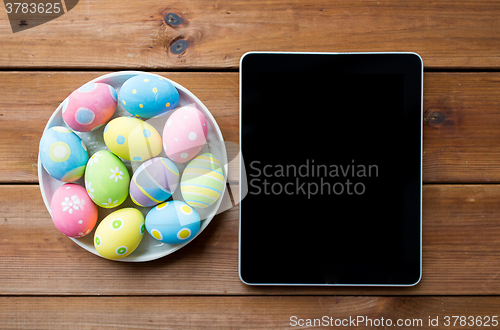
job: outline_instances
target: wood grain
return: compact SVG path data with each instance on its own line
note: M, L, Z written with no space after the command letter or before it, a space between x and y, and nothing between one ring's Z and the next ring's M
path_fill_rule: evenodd
M500 211L500 185L425 185L423 193L423 276L420 284L408 288L330 287L254 287L243 284L238 277L238 207L233 208L215 217L207 228L190 244L169 256L151 262L141 263L128 263L109 261L87 252L56 230L43 203L37 185L0 185L0 279L0 294L115 295L303 295L307 294L392 295L500 295L500 260L500 223L497 218Z
M424 79L424 155L423 180L427 183L499 183L500 143L500 73L426 73ZM44 128L53 111L73 90L88 81L103 74L102 72L0 72L0 165L0 183L27 182L38 183L37 166L38 144ZM237 73L183 73L165 72L161 74L179 83L194 93L210 110L219 124L225 140L234 143L239 143L239 82ZM237 165L231 164L229 182L237 182ZM229 149L235 154L234 145Z
M500 172L497 167L500 162L500 75L484 73L435 73L424 77L424 162L423 173L425 182L441 182L496 183L500 182Z
M500 191L500 129L500 72L426 73L424 84L424 150L423 229L423 279L417 286L408 288L251 287L243 284L238 277L238 206L215 217L208 228L191 244L167 257L147 263L125 263L109 261L86 252L56 230L44 205L37 185L23 183L37 183L38 142L49 117L58 105L73 89L106 72L72 72L68 70L109 70L132 69L155 70L191 90L212 112L228 142L238 143L238 74L234 72L171 72L237 69L241 55L251 50L340 52L349 51L410 51L420 53L427 69L500 69L500 2L489 0L469 0L452 3L441 0L406 1L386 0L361 1L227 0L212 2L198 0L161 2L153 1L86 0L63 16L46 24L18 33L11 33L7 15L0 15L0 70L24 70L0 73L0 305L0 329L91 329L104 328L131 329L291 329L290 317L318 319L326 316L340 319L361 316L377 319L422 319L423 324L407 328L428 328L428 319L439 317L441 327L446 315L493 316L500 310L500 224L498 220ZM179 14L183 22L177 26L168 25L164 18L167 13ZM238 183L236 163L230 165L229 182ZM188 48L177 50L178 40L185 40ZM485 185L468 185L464 183L494 183ZM363 324L351 328L373 328ZM238 151L233 144L229 151Z
M228 0L209 2L203 0L158 2L153 0L135 1L108 0L104 1L82 1L68 13L46 24L13 34L6 15L0 16L0 68L47 68L160 69L206 69L237 68L242 54L250 50L343 52L348 51L412 51L422 55L426 67L443 68L500 68L499 20L500 2L488 0L473 0L454 2L425 0L416 2L391 0L365 1L344 0L334 1L306 1L278 0L270 1ZM182 24L175 26L168 25L163 18L170 12L182 17ZM187 42L187 48L178 50L175 41L181 39Z
M495 297L347 297L319 296L321 297L0 297L0 329L34 329L38 330L67 329L180 329L280 329L313 328L309 326L299 327L300 323L324 318L335 327L335 322L344 322L345 328L354 329L385 329L376 322L392 323L395 329L429 329L429 319L437 320L440 327L434 328L444 328L445 317L455 315L482 317L496 315L498 320L498 311L500 307L500 299ZM454 327L452 317L450 329L464 329L459 320ZM397 322L407 322L407 327L396 327ZM360 323L350 323L349 318L356 320L358 316ZM320 321L317 321L315 328L319 328ZM467 325L466 329L476 328Z

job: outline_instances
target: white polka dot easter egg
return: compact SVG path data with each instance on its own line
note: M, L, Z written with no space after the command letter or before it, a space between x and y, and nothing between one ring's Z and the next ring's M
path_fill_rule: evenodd
M120 102L128 112L137 117L150 118L158 116L175 108L179 102L179 94L176 88L165 78L147 74L143 74L128 79L121 87L119 98Z
M200 228L200 216L192 207L181 201L174 200L160 204L150 210L146 216L146 228L149 234L157 240L169 244L179 244L190 241L198 232Z
M149 124L137 118L123 117L119 117L110 121L105 127L103 136L106 145L111 152L120 157L127 160L138 161L144 161L157 156L161 153L162 147L161 136L155 128Z
M94 237L94 246L99 254L105 258L110 259L118 259L123 258L131 254L139 245L143 237L145 229L144 216L140 211L134 208L123 208L112 213L103 219L96 229Z
M88 194L94 203L103 208L113 208L118 206L124 202L128 195L129 190L130 178L129 172L121 160L117 156L110 152L105 150L101 150L90 156L85 172L85 186Z
M184 163L189 161L195 157L202 149L206 142L208 129L207 125L207 121L202 112L191 106L185 106L174 111L166 121L163 133L163 147L168 157L176 163Z
M161 157L157 157L144 162L135 172L130 183L130 195L133 202L138 205L144 207L149 207L160 203L166 200L174 193L177 188L179 180L179 171L176 165L169 159Z
M60 232L67 236L75 238L83 237L91 232L95 226L97 221L98 215L97 207L90 199L85 188L77 184L69 183L61 186L55 191L51 201L52 219L55 226Z
M39 149L39 153L42 165L49 175L60 181L67 182L74 182L83 176L87 162L89 158L86 146L76 134L67 128L62 126L54 126L45 131L40 141Z
M219 160L211 153L203 153L192 160L186 167L182 175L181 182L181 191L183 199L191 206L198 208L205 208L215 203L224 191L225 183L225 179L223 169Z
M88 132L98 128L108 122L116 110L117 104L117 92L112 86L102 83L88 83L73 92L62 104L62 116L65 123L70 127L76 131L83 132Z

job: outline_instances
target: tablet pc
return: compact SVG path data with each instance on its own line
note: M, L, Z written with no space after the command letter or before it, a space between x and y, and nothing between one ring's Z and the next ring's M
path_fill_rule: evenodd
M422 98L423 80L423 62L416 53L295 53L251 52L242 56L240 64L240 142L248 189L246 197L240 202L239 275L244 283L252 285L360 285L409 286L417 284L421 277Z

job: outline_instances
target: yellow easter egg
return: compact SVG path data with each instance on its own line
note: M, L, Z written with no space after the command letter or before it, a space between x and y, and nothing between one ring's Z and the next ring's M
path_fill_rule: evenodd
M134 128L130 133L129 138L129 142L130 160L137 161L144 161L157 156L161 153L162 149L162 142L161 137L157 130L152 126L146 122L142 122L142 123Z
M95 232L94 241L94 245L98 253L105 258L110 259L118 259L123 258L131 254L138 246L142 240L145 229L145 222L143 214L138 210L134 208L124 208L110 214L101 221Z
M160 154L162 147L161 137L157 130L149 124L137 118L123 117L118 117L109 122L105 127L103 136L106 145L111 152L120 157L127 160L142 161L155 157Z
M223 192L225 187L225 178L222 166L219 160L211 153L203 153L194 158L186 167L182 175L180 189L183 197L187 204L196 208L205 208L210 206L217 201Z

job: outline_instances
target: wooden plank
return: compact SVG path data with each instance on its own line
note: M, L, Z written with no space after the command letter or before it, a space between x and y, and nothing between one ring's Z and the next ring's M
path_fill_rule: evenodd
M0 297L0 329L34 329L38 330L107 328L122 329L285 329L322 327L360 329L384 329L393 327L399 329L422 329L431 328L430 323L446 329L483 328L482 326L468 326L479 324L479 320L491 327L498 323L499 297L381 297L321 296L319 297L125 297ZM451 317L454 315L466 317L458 320ZM449 321L451 326L445 326Z
M498 168L500 157L500 111L499 103L500 95L500 74L478 73L435 73L424 76L424 159L423 174L425 182L460 182L465 183L500 182L500 172Z
M62 72L1 72L0 77L0 134L0 182L38 182L37 171L37 161L39 140L52 113L58 106L74 89L95 78L105 74L101 72L84 73ZM239 92L238 87L238 73L171 73L160 74L179 83L195 94L209 109L221 128L225 140L238 143L239 126L238 103Z
M316 287L254 287L243 284L238 275L238 207L233 208L215 217L203 233L183 249L159 260L143 263L126 263L106 260L85 251L55 229L41 199L38 185L0 185L0 272L0 294L33 294L138 295L302 295L306 294L391 295L500 295L500 265L497 258L500 253L500 223L497 218L500 211L500 185L425 185L423 193L423 275L421 283L410 288Z
M287 0L265 1L231 0L208 2L203 0L158 2L153 0L137 1L82 1L67 14L43 25L13 34L5 14L0 19L0 68L89 68L124 69L237 68L242 54L252 50L295 51L409 51L421 53L427 67L458 68L500 67L499 19L500 2L488 0L474 0L455 2L426 0L417 2L392 0L368 1L341 0L337 1L299 1ZM169 12L181 16L182 24L175 26L167 25L164 18ZM175 42L180 39L187 41L187 48L178 48Z
M463 183L500 182L500 173L497 169L500 158L500 109L497 102L500 98L500 73L426 73L424 80L424 155L423 178L425 183L448 182ZM38 144L44 128L53 111L73 90L88 81L103 74L102 72L0 72L0 176L0 182L6 183L17 182L38 182L36 165L38 152ZM209 109L216 119L226 141L239 143L239 108L238 73L180 73L166 72L161 74L181 84L193 92ZM237 166L231 166L230 182L237 182Z

